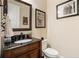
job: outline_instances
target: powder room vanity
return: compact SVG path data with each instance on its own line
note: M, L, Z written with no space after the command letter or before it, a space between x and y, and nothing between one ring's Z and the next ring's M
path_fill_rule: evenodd
M3 0L6 1L4 2L8 4L4 5L7 7L3 10L5 11L7 12L5 12L11 22L12 27L10 27L14 30L12 31L31 31L32 29L32 5L21 0ZM4 44L7 46L4 46L3 51L3 58L41 58L42 56L42 40L40 39L32 38L32 41L24 43L15 43L13 42L9 44L10 45ZM15 38L11 40L15 41L17 40L17 38ZM22 39L20 38L18 38L18 39ZM24 42L23 40L22 42Z
M41 41L43 40L33 38L32 41L25 43L19 44L15 44L15 43L10 45L10 46L7 47L6 45L4 48L3 57L6 58L41 58L42 56L42 52Z

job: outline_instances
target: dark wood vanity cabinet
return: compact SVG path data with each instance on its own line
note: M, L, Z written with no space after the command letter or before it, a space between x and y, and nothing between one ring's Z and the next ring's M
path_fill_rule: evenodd
M4 52L4 58L41 58L42 56L42 50L41 45L41 41L37 42L24 46L17 48L5 51Z

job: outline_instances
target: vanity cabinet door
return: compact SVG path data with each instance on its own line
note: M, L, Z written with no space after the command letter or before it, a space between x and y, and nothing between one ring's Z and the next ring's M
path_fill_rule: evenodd
M12 56L12 51L11 50L9 51L4 51L3 54L4 58L11 58L15 56L13 54Z
M35 50L28 52L28 55L27 53L17 57L18 58L39 58L39 51L40 50L36 49Z
M28 54L30 54L30 58L39 58L39 49L36 49L32 51Z

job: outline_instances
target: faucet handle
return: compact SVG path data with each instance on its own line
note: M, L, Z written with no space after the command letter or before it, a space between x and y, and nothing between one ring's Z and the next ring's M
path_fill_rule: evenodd
M22 31L20 34L21 35L23 35Z

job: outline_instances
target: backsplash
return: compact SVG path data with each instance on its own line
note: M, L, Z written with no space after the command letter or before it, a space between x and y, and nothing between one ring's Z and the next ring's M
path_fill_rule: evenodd
M24 36L25 34L25 38L32 38L32 31L16 31L18 32L14 32L14 36L21 35L22 32Z
M32 31L14 31L14 35L19 35L20 33L27 34L32 34Z

